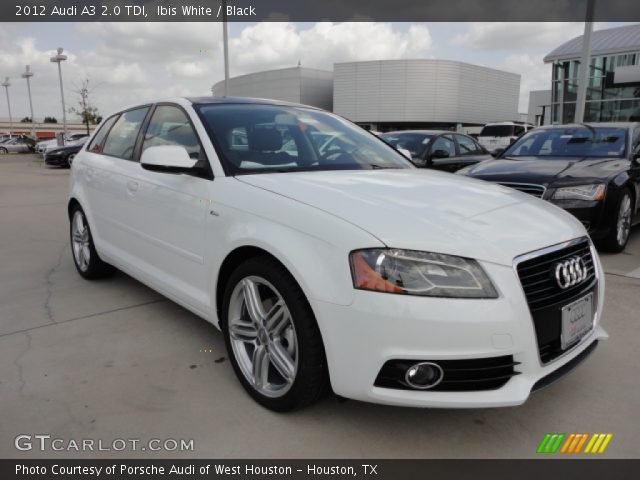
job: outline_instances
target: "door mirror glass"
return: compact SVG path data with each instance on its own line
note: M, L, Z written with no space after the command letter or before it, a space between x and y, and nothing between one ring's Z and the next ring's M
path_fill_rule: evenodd
M170 173L186 173L191 171L196 167L197 159L191 159L188 152L185 147L176 145L162 145L160 146L152 146L145 149L142 154L140 162L142 167L148 170L158 171Z
M491 152L492 157L496 158L500 157L504 150L503 148L499 148Z

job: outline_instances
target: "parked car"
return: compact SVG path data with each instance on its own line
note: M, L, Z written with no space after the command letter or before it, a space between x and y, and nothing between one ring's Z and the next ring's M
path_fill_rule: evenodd
M493 152L499 149L505 149L514 142L522 135L535 127L532 124L524 122L493 122L485 125L482 129L477 138L479 143L489 152Z
M44 155L48 149L50 150L59 146L57 138L54 138L41 141L36 144L35 151ZM65 144L83 139L90 137L85 133L73 133L75 134L70 134L65 137L64 145Z
M491 158L490 154L474 139L467 135L449 131L431 130L413 130L409 131L399 131L381 134L380 138L397 149L409 153L412 161L416 166L454 172L462 168Z
M28 153L34 151L35 141L25 136L13 136L15 137L6 140L0 143L0 154L15 153Z
M551 202L575 215L590 233L592 239L603 249L614 252L622 251L627 243L632 224L640 222L640 123L596 123L588 124L552 126L541 127L527 134L501 154L498 158L464 170L460 173L514 188Z
M76 155L86 143L87 137L70 143L62 147L57 147L50 150L47 150L44 156L44 160L45 164L55 166L70 167Z
M310 107L258 99L208 97L172 100L136 106L106 118L72 164L68 207L72 256L80 276L94 280L119 268L219 327L223 331L230 362L244 389L260 404L281 412L316 401L328 384L342 397L395 405L481 408L522 404L533 391L555 380L587 356L606 335L600 324L604 292L601 264L582 224L565 212L518 191L442 172L417 169L393 148L341 117ZM311 134L338 134L341 147L320 152ZM282 150L286 138L294 139L295 149Z

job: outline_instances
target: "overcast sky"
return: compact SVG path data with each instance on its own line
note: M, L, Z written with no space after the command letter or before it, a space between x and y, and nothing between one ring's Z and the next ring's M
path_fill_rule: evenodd
M70 58L62 64L67 105L72 107L77 101L76 88L85 77L93 87L92 100L103 115L130 104L171 96L190 96L209 95L212 84L223 78L222 27L219 23L28 23L0 24L0 77L9 76L12 113L16 120L28 115L27 83L20 76L28 63L36 75L31 79L35 119L48 115L62 118L56 66L48 60L57 47L63 47ZM521 74L520 112L527 111L529 90L550 89L550 66L543 64L542 58L558 45L582 33L583 23L550 23L296 23L230 24L230 70L232 76L268 69L289 67L298 65L331 70L333 62L407 58L432 58L458 60ZM9 118L4 94L0 100L0 118ZM622 24L596 24L597 30Z

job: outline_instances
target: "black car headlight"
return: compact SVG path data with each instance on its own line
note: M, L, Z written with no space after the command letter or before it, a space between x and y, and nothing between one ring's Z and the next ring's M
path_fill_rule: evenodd
M392 249L368 249L355 251L350 254L350 261L354 288L390 293L423 296L465 298L498 298L497 292L487 275L476 260L455 256L419 251Z
M590 184L570 186L557 188L553 194L552 199L557 200L583 200L590 201L597 200L595 201L603 200L605 197L606 185L601 183L597 183L595 184Z

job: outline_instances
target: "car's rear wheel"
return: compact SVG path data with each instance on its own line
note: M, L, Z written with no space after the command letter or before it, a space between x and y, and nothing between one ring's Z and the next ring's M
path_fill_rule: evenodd
M8 150L4 147L0 147L0 155L8 154Z
M76 205L72 210L71 214L70 229L70 237L72 254L77 271L83 277L87 279L93 279L102 278L112 274L115 269L114 267L101 260L96 251L88 222L84 213L80 206Z
M316 321L306 298L298 285L286 269L271 257L253 257L243 263L233 272L227 284L223 301L222 326L228 353L235 372L246 391L260 404L275 411L287 411L307 405L319 398L326 389L327 377L323 343Z
M623 251L629 239L633 212L633 205L631 193L626 187L620 195L616 211L616 218L607 236L602 243L605 250L616 253Z

